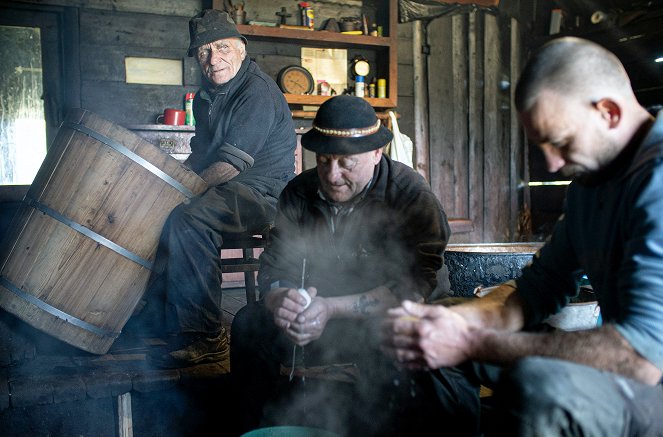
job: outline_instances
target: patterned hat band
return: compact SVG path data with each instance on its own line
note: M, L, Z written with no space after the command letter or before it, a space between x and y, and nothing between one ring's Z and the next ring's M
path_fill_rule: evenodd
M381 123L379 119L378 119L375 125L365 128L334 129L330 129L317 126L314 123L312 127L317 131L326 136L337 137L364 137L369 136L375 134L379 130Z

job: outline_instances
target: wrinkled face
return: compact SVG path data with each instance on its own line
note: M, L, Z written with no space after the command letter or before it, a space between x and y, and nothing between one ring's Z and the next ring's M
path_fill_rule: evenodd
M610 134L611 124L610 120L611 114L607 114L601 102L595 103L571 97L566 97L544 90L530 110L519 114L529 140L541 149L546 159L548 172L559 173L566 177L574 177L593 173L603 168L613 160L621 149Z
M321 189L327 199L341 203L349 201L359 194L366 186L372 178L374 172L375 166L380 160L382 153L382 148L369 152L351 155L332 155L316 154L317 170L321 185Z
M224 84L234 78L241 66L246 54L245 46L242 40L238 38L226 38L198 47L197 52L197 59L203 73L211 83L217 86Z

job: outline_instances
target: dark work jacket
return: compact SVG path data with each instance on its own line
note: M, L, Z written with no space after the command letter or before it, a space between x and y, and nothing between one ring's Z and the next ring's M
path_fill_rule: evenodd
M274 81L260 70L257 64L246 57L234 78L217 88L204 87L196 93L193 107L196 124L196 132L191 141L192 154L189 160L194 171L199 173L213 163L218 161L230 163L241 172L232 181L243 183L254 188L263 194L276 198L287 182L294 177L294 153L296 145L296 135L291 112L282 93Z
M588 184L575 179L569 186L564 213L555 226L551 238L517 280L518 292L524 304L528 323L533 325L560 310L577 292L577 279L583 273L587 275L600 306L603 323L611 323L636 351L663 371L663 112L660 112L654 124L640 144L634 144L615 160L616 167L605 177L596 183Z
M443 253L450 235L450 229L443 208L424 179L412 169L383 155L375 171L370 187L351 213L337 223L335 233L331 232L329 206L318 194L319 180L316 168L304 172L296 177L286 186L279 200L275 228L271 236L271 244L262 255L259 279L261 292L268 292L272 284L299 287L301 282L303 259L306 258L305 285L317 287L319 296L340 296L364 292L380 285L386 285L400 297L413 299L413 293L427 298L437 284L437 271L444 267L443 278L448 288L448 273L443 265Z

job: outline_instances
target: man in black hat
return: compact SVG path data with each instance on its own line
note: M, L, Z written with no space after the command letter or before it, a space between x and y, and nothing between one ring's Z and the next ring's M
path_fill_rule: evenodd
M378 351L377 322L388 308L395 307L404 299L425 300L437 286L437 271L444 267L442 278L449 284L442 256L450 234L446 216L439 202L423 178L410 168L392 160L382 153L382 148L392 140L392 133L379 122L372 107L362 98L344 95L327 100L319 109L311 130L302 136L302 146L316 153L317 167L304 172L289 183L281 194L270 245L261 256L259 279L261 299L259 304L246 306L236 314L231 331L231 367L248 428L261 425L290 424L318 425L348 435L390 435L405 430L411 435L423 435L429 418L444 422L451 435L472 435L476 429L478 409L478 390L453 369L433 375L425 372L412 374L398 370ZM349 395L328 385L318 393L314 379L308 378L301 391L295 390L302 369L316 366L332 377L358 371L359 376L348 397L335 399L333 394ZM449 415L441 420L440 401ZM432 395L437 388L443 395L441 400Z
M246 56L246 41L226 12L215 10L204 10L189 21L190 43L187 55L196 57L203 74L203 85L195 96L193 106L196 130L191 142L192 153L185 163L202 177L210 187L205 193L185 204L179 205L170 215L163 229L155 262L155 271L147 291L147 308L132 322L143 328L148 325L168 335L168 349L158 358L161 365L175 367L220 360L228 355L227 335L222 326L220 261L218 248L227 234L260 231L272 222L278 196L285 185L294 175L295 129L287 103L277 84Z

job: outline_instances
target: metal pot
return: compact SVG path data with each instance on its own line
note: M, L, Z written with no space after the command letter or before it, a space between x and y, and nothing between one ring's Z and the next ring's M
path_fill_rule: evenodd
M519 276L522 268L529 263L533 255L544 243L482 243L480 244L448 244L445 253L445 262L449 271L450 287L453 296L466 297L473 297L476 286L486 287L496 285Z
M600 307L590 286L586 287L581 286L578 295L570 300L570 302L557 313L551 316L543 322L560 330L571 331L589 329L595 327L600 324Z

